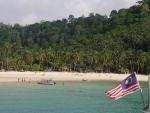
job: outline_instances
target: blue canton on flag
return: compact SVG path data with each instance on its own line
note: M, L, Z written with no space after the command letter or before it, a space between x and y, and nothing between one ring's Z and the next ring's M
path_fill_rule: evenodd
M135 84L138 84L137 79L135 73L133 73L121 82L122 88L125 89Z

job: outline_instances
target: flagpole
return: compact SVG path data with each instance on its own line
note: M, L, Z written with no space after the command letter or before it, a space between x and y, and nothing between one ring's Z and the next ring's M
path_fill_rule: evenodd
M150 111L150 75L149 73L148 80L148 101L149 99L148 104L148 111Z
M150 113L150 75L149 73L148 80L148 98L149 102L148 100L148 107L147 105L144 109L144 113Z
M141 97L144 107L146 107L146 105L144 101L143 92L142 94L142 89L140 87L140 91Z
M140 91L142 102L144 106L145 108L146 106L146 105L144 101L144 95L143 97L142 89L141 89L139 81L138 82L140 89ZM136 72L134 72L134 73L137 79L137 77Z

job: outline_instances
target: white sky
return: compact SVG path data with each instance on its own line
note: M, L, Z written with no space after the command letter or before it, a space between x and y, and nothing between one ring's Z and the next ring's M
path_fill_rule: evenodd
M12 24L17 23L24 25L27 24L31 24L35 22L39 22L42 20L46 20L50 21L64 18L68 18L69 14L73 14L76 17L82 16L82 15L86 16L91 12L97 13L103 15L107 14L108 16L110 12L110 11L115 9L117 10L123 8L127 8L133 5L135 5L138 0L0 0L0 22Z

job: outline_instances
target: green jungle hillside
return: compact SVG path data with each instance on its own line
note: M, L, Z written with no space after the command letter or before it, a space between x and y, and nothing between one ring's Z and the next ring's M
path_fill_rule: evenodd
M123 73L135 71L139 73L145 74L150 72L150 0L145 0L137 2L137 4L127 9L114 10L111 12L109 17L102 15L98 14L90 13L88 17L83 17L75 18L73 15L69 15L68 19L57 20L49 22L50 21L43 21L30 25L22 26L18 24L12 25L7 25L3 23L0 23L0 70L16 70L21 71L25 70L34 71L67 71L90 72L104 72Z

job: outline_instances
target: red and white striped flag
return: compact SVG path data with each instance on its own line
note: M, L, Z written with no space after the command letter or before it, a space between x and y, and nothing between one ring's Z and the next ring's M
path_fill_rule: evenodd
M121 82L121 84L120 84L114 88L109 90L106 92L105 91L106 96L110 98L111 99L116 100L131 93L138 91L141 89L136 77L136 73L133 73L130 75Z

